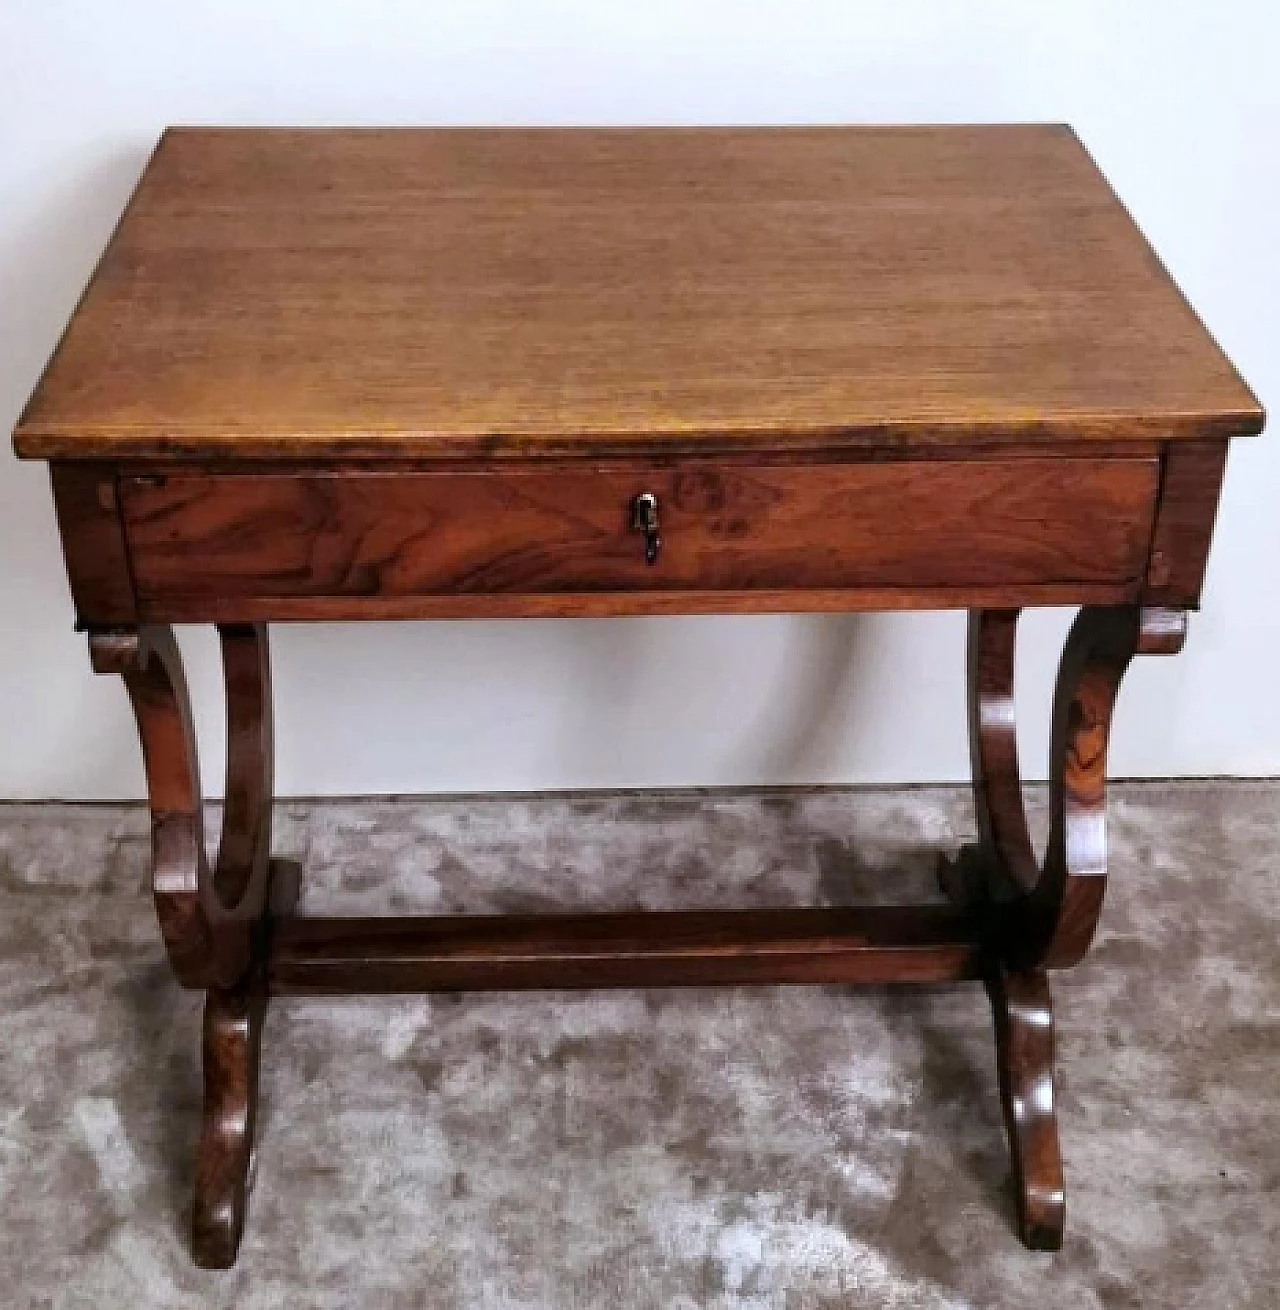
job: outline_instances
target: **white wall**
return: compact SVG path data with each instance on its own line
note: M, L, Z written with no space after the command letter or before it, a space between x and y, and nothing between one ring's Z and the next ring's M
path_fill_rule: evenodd
M10 429L160 129L165 123L714 123L831 121L1068 120L1074 124L1208 323L1265 402L1280 395L1280 77L1280 8L1264 1L1095 0L1036 5L1025 0L646 0L642 5L583 0L118 0L8 0L0 10L0 429ZM961 618L955 616L691 619L275 628L281 791L297 794L681 784L948 779L964 776ZM1280 605L1280 443L1266 437L1236 446L1204 604L1180 659L1140 661L1130 674L1118 718L1113 763L1118 774L1280 773ZM121 687L89 673L83 638L75 635L43 469L0 454L0 797L111 797L140 795L141 767ZM1029 621L1020 686L1028 763L1042 765L1049 678L1066 615ZM222 749L214 643L201 632L187 644L207 748Z

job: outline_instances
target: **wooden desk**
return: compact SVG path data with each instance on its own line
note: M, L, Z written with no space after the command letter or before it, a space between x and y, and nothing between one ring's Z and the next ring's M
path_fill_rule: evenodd
M1133 654L1176 652L1199 598L1229 438L1261 430L1263 414L1066 127L594 131L173 131L165 134L15 434L19 455L49 460L73 596L96 671L122 674L139 723L153 818L155 900L164 940L181 983L206 990L204 1119L196 1176L194 1252L201 1265L231 1264L243 1225L262 1017L268 995L560 986L986 981L995 1014L998 1058L1023 1240L1050 1249L1063 1239L1063 1182L1053 1096L1053 1029L1046 971L1079 961L1093 936L1106 879L1104 765L1112 702ZM272 767L266 623L285 620L936 608L970 610L969 687L978 841L940 864L950 903L919 907L464 919L319 920L293 916L297 871L270 857ZM1052 831L1043 861L1033 856L1022 805L1013 719L1014 642L1020 608L1082 605L1063 654L1052 721ZM201 788L173 623L217 623L225 659L229 750L222 845L211 868L201 846Z

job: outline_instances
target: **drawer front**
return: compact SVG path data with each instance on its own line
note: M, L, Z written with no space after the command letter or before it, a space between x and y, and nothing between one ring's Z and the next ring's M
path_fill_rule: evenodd
M544 596L602 593L715 593L975 588L1133 583L1144 568L1158 483L1158 460L1151 458L1021 458L759 465L635 465L456 472L386 471L277 472L123 477L121 504L139 601L154 612L159 602L208 598ZM633 500L644 492L656 497L660 548L655 563L646 563L644 534L632 528Z

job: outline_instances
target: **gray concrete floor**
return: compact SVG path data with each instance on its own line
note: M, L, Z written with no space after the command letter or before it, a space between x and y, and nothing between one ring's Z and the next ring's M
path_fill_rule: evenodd
M987 1005L980 988L705 990L276 1002L268 1018L256 1187L240 1263L228 1274L205 1274L189 1265L185 1231L199 1103L198 1000L171 982L147 894L146 816L138 807L2 806L0 819L0 1302L15 1306L626 1308L776 1310L857 1307L1211 1308L1280 1306L1280 951L1280 783L1130 785L1112 791L1113 879L1099 937L1086 963L1057 979L1062 1134L1068 1175L1068 1243L1059 1255L1030 1255L1014 1238ZM356 913L787 904L928 896L934 854L971 832L969 801L958 789L738 795L291 803L279 806L277 850L305 861L305 912Z

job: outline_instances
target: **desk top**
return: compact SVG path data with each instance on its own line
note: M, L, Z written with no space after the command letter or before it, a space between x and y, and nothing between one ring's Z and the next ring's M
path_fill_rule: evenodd
M1070 129L1048 125L931 128L416 130L177 129L166 132L14 436L19 454L32 457L432 457L828 449L864 445L1198 438L1260 431L1260 406L1197 319Z

